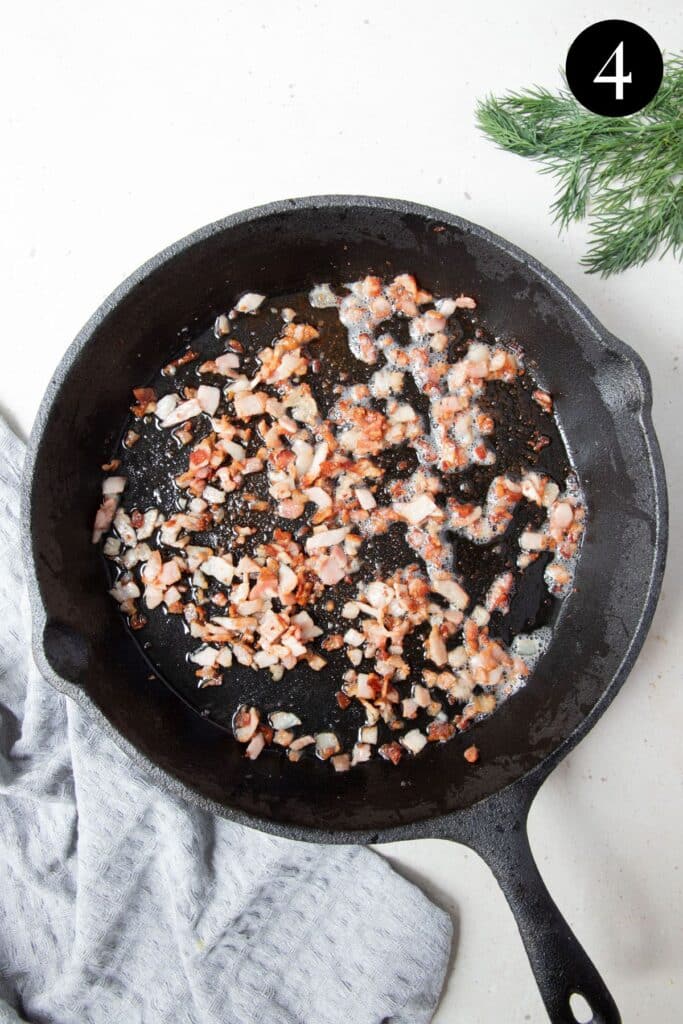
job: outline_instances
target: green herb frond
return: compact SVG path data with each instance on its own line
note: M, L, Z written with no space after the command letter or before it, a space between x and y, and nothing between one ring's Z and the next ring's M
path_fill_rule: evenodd
M478 127L501 148L539 161L542 171L555 178L556 194L551 210L562 231L572 222L589 216L591 242L583 262L588 271L607 275L644 262L656 254L672 251L677 258L683 258L683 53L666 57L664 78L656 96L645 109L629 117L609 118L590 113L582 107L566 89L553 93L538 87L497 98L490 95L476 106Z

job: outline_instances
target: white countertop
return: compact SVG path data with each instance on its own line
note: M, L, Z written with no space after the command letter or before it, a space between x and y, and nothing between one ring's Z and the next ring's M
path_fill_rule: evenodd
M586 233L576 227L559 239L548 214L553 184L530 163L497 150L474 129L473 104L483 94L536 83L555 87L568 44L585 25L605 17L631 18L646 27L664 48L681 49L683 22L675 0L647 7L635 2L550 5L538 0L460 5L447 0L310 3L129 2L104 6L75 0L67 4L21 3L5 14L0 65L4 186L0 192L3 301L0 409L25 436L45 386L69 341L108 292L148 256L198 226L242 208L284 197L337 191L402 197L454 211L503 235L538 257L570 285L608 328L635 347L648 363L654 382L654 415L666 462L674 523L680 522L683 476L680 448L682 271L671 257L603 282L578 268ZM611 988L626 1023L679 1021L683 999L683 742L683 674L676 652L682 629L683 543L674 528L663 592L655 622L636 666L613 707L546 783L531 813L531 842L550 889ZM451 972L435 1022L540 1022L546 1019L511 915L488 870L475 855L451 843L428 841L384 846L382 853L454 915L456 936Z

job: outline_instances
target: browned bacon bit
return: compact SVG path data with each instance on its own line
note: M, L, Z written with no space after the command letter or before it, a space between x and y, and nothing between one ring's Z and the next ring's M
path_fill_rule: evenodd
M465 749L463 756L468 763L472 764L476 763L479 759L479 750L476 745L472 745Z
M259 730L263 736L265 741L266 745L270 745L273 741L274 735L274 729L270 726L266 724L260 724Z
M549 437L536 432L527 442L527 446L533 451L538 453L550 444L551 442Z
M156 392L151 388L146 388L142 387L133 389L133 394L136 400L135 404L131 406L131 411L138 419L156 410Z
M108 530L113 522L118 505L118 495L107 495L103 499L101 504L96 514L93 529L92 539L93 543L97 543Z
M167 364L162 370L162 374L165 376L172 376L176 374L177 369L193 361L198 358L198 354L190 349L186 353Z
M439 741L446 741L452 738L456 731L456 727L452 722L444 721L433 721L428 725L427 732L427 739L432 742Z
M190 443L193 439L193 432L190 421L186 421L173 431L173 435L180 444L184 446Z
M510 597L514 582L514 576L512 572L506 572L497 577L493 582L489 590L485 602L486 611L490 613L498 611L505 615L509 610Z
M244 743L249 742L256 733L260 722L260 712L256 708L243 705L235 714L233 721L233 731L236 739L240 742Z
M243 493L243 498L251 510L255 512L263 512L269 510L269 504L267 501L260 499L255 495L246 493Z
M157 508L147 508L136 487L136 453L126 452L132 469L129 501L118 458L105 464L101 503L92 536L118 569L111 594L136 631L154 614L179 615L193 645L188 656L199 687L220 686L232 665L269 672L275 685L300 664L322 675L317 686L329 685L327 656L343 677L334 693L337 707L364 722L350 751L332 731L302 734L306 725L289 709L263 713L256 707L240 706L233 718L233 733L252 761L271 745L285 749L291 762L314 755L342 772L377 755L395 764L470 727L525 681L540 650L538 638L520 636L510 646L495 636L498 614L506 614L515 582L541 552L546 552L545 585L556 596L571 591L574 561L585 527L585 510L571 481L564 488L532 468L535 458L528 452L520 476L494 475L485 497L475 500L464 476L461 498L455 497L458 474L495 463L499 418L485 409L486 385L513 386L525 371L520 348L489 341L486 332L475 326L462 346L458 310L474 311L478 303L470 296L433 297L408 273L387 281L371 274L333 292L329 284L316 285L308 297L312 308L336 310L355 358L373 367L362 382L343 372L323 397L306 379L321 369L326 350L320 329L291 310L281 310L280 334L242 360L246 346L228 335L236 318L257 313L265 296L246 292L231 311L218 317L214 333L226 350L204 361L191 349L164 367L166 377L195 360L183 384L167 380L158 399L153 388L135 388L133 412L139 419L156 414L126 433L124 447L130 450L146 429L163 438L176 489L160 488ZM475 544L494 544L509 530L519 537L518 565L491 580L486 597L477 605L454 563L450 530ZM367 570L373 562L364 547L383 534L390 545L407 542L416 560L392 573ZM517 531L515 512L525 502L534 507L533 527ZM417 633L425 661L417 672L408 653ZM550 439L536 431L528 447L540 452ZM426 399L419 413L405 397L416 390ZM538 389L533 398L550 413L553 399ZM208 381L205 374L221 377L220 387Z
M543 410L548 414L552 414L553 408L553 400L551 395L542 389L537 389L532 392L532 397Z
M230 324L228 316L225 314L221 314L216 319L214 325L214 336L219 339L230 332Z
M391 761L392 764L397 765L400 761L403 755L403 749L399 743L395 741L381 745L378 749L378 753L385 759Z
M328 732L326 733L318 733L315 738L316 754L321 760L327 760L334 755L339 753L341 749L338 739L334 733Z

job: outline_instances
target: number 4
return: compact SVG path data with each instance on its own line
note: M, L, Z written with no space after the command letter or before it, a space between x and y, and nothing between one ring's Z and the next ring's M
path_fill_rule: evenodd
M632 84L632 73L624 74L624 67L623 42L622 40L610 56L594 79L594 83L603 84L615 84L615 98L618 100L624 100L624 84ZM604 72L614 58L615 64L615 71L614 75L605 75Z

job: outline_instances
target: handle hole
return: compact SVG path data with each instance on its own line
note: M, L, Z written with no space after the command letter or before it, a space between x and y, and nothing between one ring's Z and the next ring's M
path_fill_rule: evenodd
M574 1018L579 1024L590 1024L594 1019L592 1008L583 995L577 992L570 994L569 1002L570 1008Z

